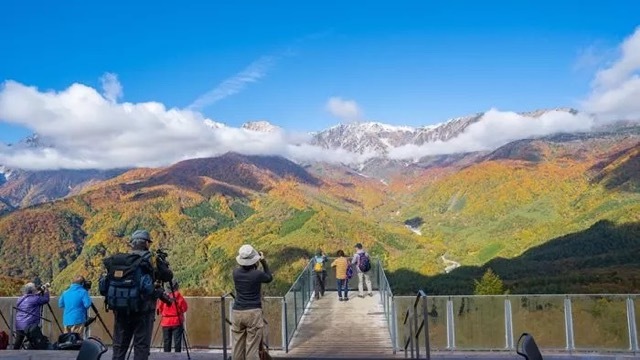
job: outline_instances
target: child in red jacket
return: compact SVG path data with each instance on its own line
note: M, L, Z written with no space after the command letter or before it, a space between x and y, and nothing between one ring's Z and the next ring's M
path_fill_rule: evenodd
M184 315L188 308L187 304L184 298L178 290L178 282L172 279L173 292L169 288L167 294L170 299L174 299L174 293L175 295L175 299L170 306L158 300L157 305L157 314L162 316L161 323L163 330L163 338L164 352L171 352L171 346L172 338L173 336L175 352L181 352L181 348L183 335L183 331Z

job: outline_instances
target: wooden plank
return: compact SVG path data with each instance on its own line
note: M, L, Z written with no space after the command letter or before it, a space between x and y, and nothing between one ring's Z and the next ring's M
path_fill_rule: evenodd
M346 357L369 358L388 358L393 357L393 348L382 306L379 301L379 296L359 298L354 294L350 295L350 300L345 302L339 300L336 292L327 292L323 298L313 301L306 312L292 341L288 356L295 357Z

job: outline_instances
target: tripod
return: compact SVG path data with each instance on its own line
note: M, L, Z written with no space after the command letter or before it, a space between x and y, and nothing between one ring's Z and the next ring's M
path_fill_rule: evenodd
M103 328L108 335L112 342L114 341L113 335L112 335L101 316L98 310L95 305L91 302L91 308L93 311L96 317L90 318L85 322L84 326L87 328L96 320L97 317Z
M175 307L178 318L180 323L180 327L182 331L182 338L186 351L188 360L191 360L188 339L187 333L183 321L183 314L178 304L175 292L176 291L172 283L168 282L171 293L173 298L171 302ZM160 327L161 327L161 324L158 324L152 338L151 345L154 342ZM129 360L130 357L133 350L134 345L132 341L129 347L127 358ZM161 299L165 304L168 302ZM151 326L151 330L153 329ZM171 306L171 304L168 305Z
M17 336L16 332L11 330L11 327L5 316L1 310L0 311L0 316L2 319L7 328L11 333L15 340L16 334ZM23 342L22 347L23 349L27 349L26 348Z
M182 337L185 344L185 347L187 355L187 359L189 360L191 359L190 354L188 339L186 328L184 326L183 318L183 314L178 305L177 299L175 293L175 288L173 282L169 282L169 286L174 300L173 303L176 309L176 310L180 324L180 328L182 329Z
M53 318L61 334L65 332L64 331L59 322L53 311L52 307L51 307L50 303L48 303L46 304L49 310L51 315Z

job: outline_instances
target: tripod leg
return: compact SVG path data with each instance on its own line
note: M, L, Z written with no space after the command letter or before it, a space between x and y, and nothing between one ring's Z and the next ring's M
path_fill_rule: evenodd
M191 359L190 355L189 344L187 336L186 327L185 329L184 325L181 325L183 332L182 330L182 334L183 340L187 355L187 359L189 360Z
M158 332L161 326L160 325L161 323L159 322L157 326L153 336L152 339L150 346L151 348L155 342L155 341L157 337Z
M51 315L55 321L56 324L61 334L65 332L64 331L61 326L50 304L51 303L47 303L48 308L51 314Z

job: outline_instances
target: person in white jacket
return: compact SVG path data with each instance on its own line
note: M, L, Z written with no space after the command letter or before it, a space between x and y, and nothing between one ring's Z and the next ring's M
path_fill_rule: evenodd
M358 287L359 293L357 297L364 298L364 283L366 283L367 292L369 296L373 296L371 279L369 273L371 266L369 254L364 250L361 243L357 243L355 246L356 253L354 255L351 263L356 267L359 282Z

